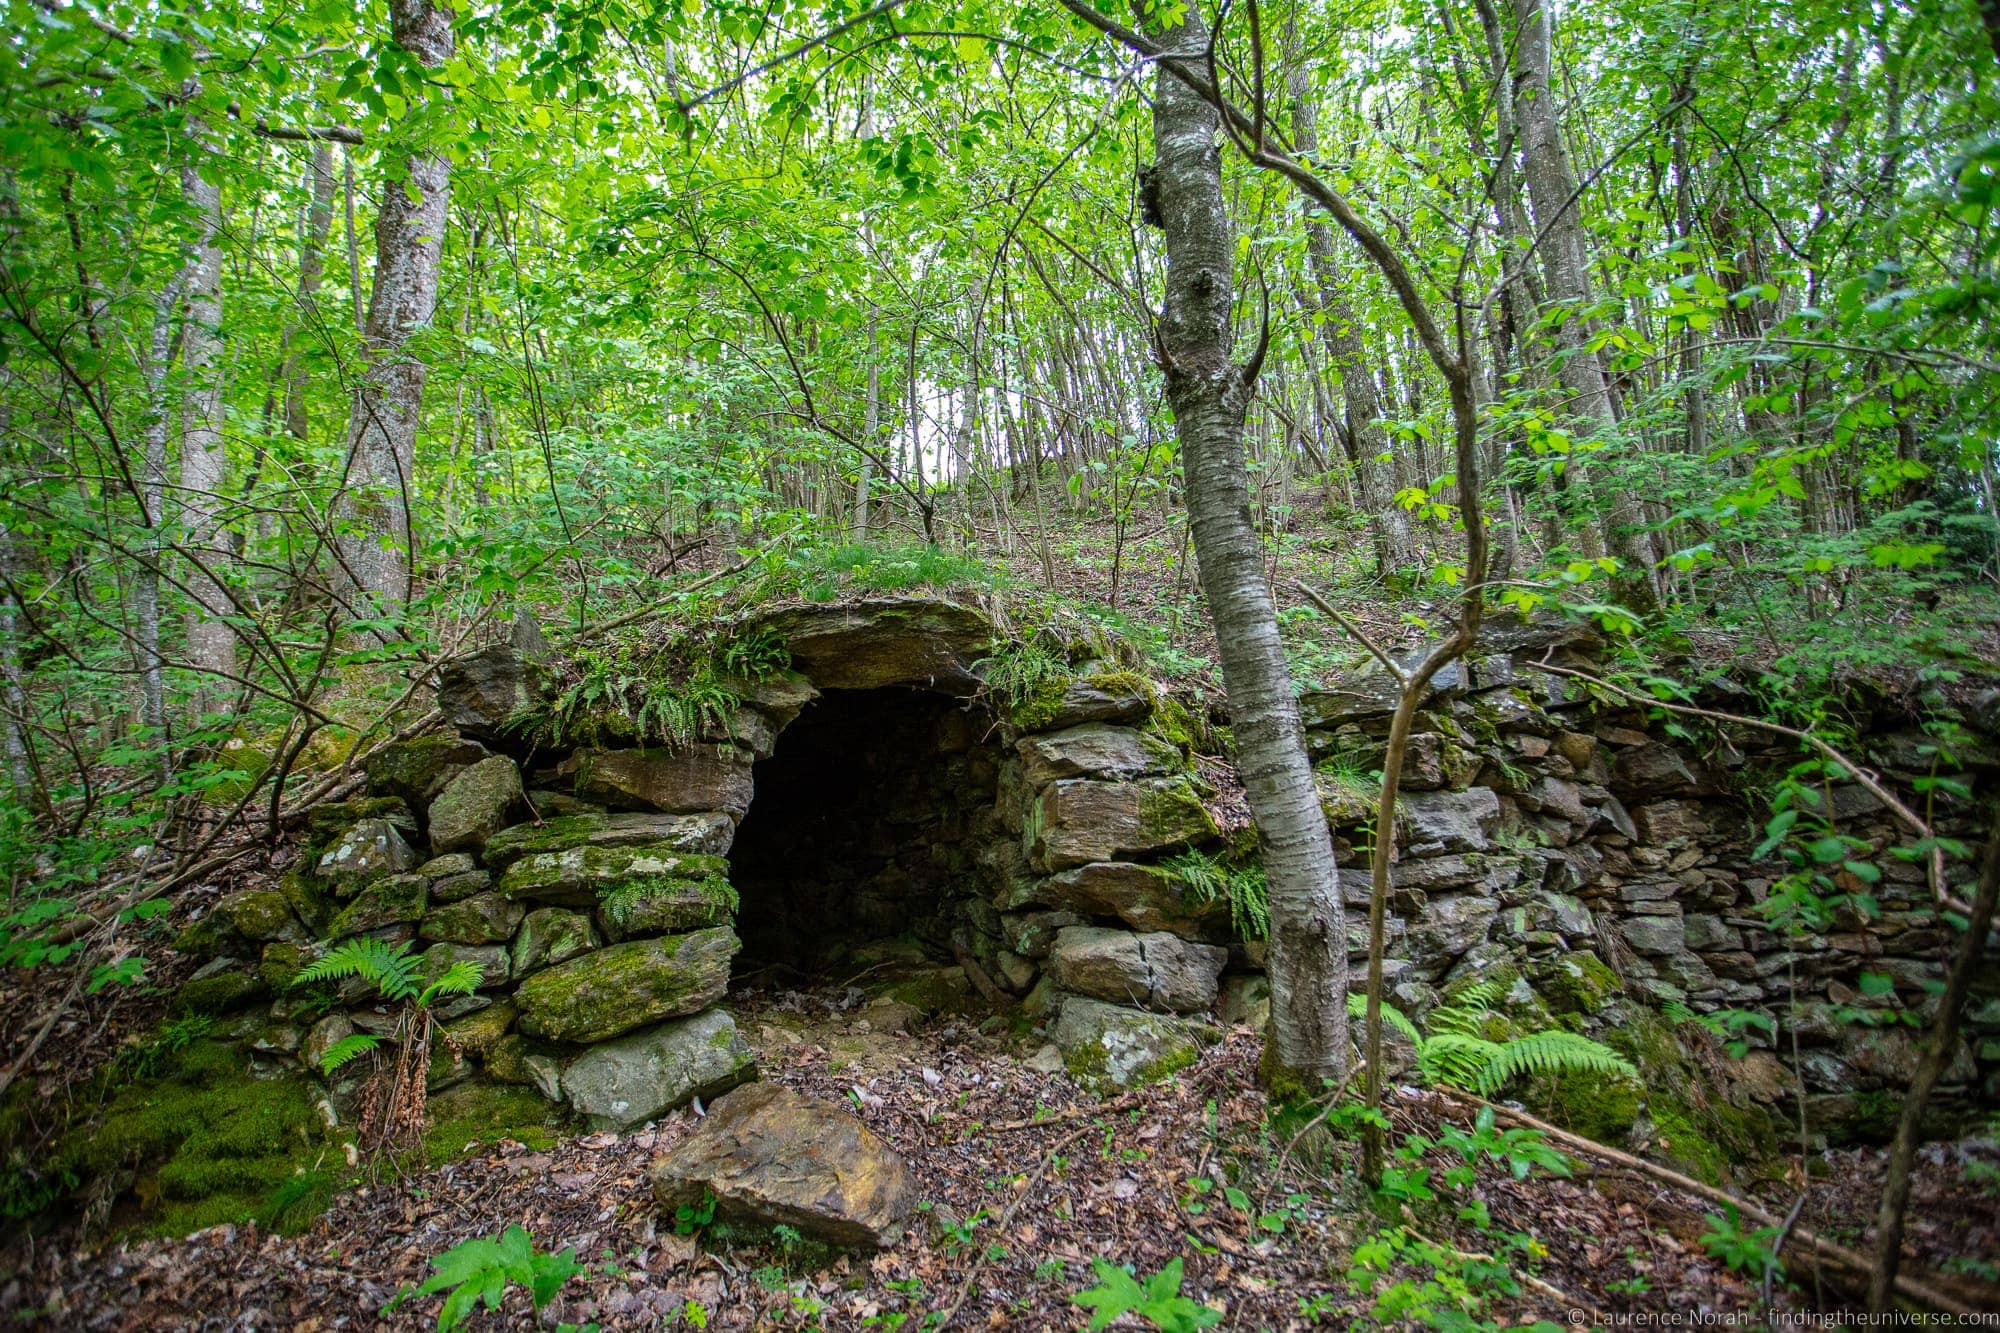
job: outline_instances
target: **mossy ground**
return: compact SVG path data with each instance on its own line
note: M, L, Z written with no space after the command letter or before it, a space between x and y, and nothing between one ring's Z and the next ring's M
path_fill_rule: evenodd
M16 1163L6 1191L6 1215L25 1222L64 1202L112 1204L108 1216L114 1228L174 1236L224 1222L254 1222L270 1230L296 1229L312 1220L348 1173L344 1133L329 1130L317 1104L317 1086L301 1076L253 1078L244 1051L222 1042L202 1038L171 1054L158 1075L129 1080L117 1065L97 1080L98 1110L80 1116L30 1163Z

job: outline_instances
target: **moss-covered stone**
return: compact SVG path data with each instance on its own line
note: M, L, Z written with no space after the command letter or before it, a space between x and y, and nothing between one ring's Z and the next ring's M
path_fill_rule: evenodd
M488 757L485 748L449 732L417 737L383 746L369 755L362 765L372 796L393 797L420 804L429 800L453 771Z
M1220 1032L1211 1025L1187 1018L1173 1018L1079 997L1065 998L1051 1036L1062 1053L1066 1071L1084 1088L1100 1094L1168 1077L1197 1061L1203 1048L1220 1039Z
M487 892L429 911L423 918L419 927L419 935L425 939L466 944L485 944L503 942L511 939L525 912L524 906L497 893Z
M740 945L735 935L724 926L689 933L614 945L542 971L523 983L516 993L522 1032L558 1041L599 1042L666 1018L695 1013L720 998L727 988L730 962Z
M525 856L564 851L585 845L592 834L608 826L608 816L601 814L583 814L550 818L538 823L523 823L504 829L487 841L482 858L489 868L498 871Z
M1558 1126L1598 1142L1618 1147L1626 1141L1644 1105L1646 1090L1644 1083L1625 1074L1592 1072L1540 1077L1531 1081L1521 1097L1526 1106Z
M244 1008L267 994L265 983L258 977L242 971L229 970L187 981L176 991L169 1006L169 1012L175 1016L218 1015Z
M523 918L511 952L513 977L522 979L546 967L561 963L602 946L603 940L587 914L549 906L531 911Z
M483 1058L510 1032L518 1014L516 1006L511 1001L501 1000L444 1026L446 1035L465 1052Z
M227 895L216 904L213 913L234 933L246 939L260 942L281 939L304 939L305 933L284 894L275 888L241 890Z
M258 974L263 983L273 992L282 993L292 985L300 972L317 958L319 951L314 946L286 941L275 941L263 947Z
M420 859L401 830L386 820L370 819L359 822L340 835L315 863L318 875L340 897L350 897L382 878L414 870Z
M1588 1018L1594 1016L1614 997L1622 993L1622 983L1616 974L1593 953L1570 951L1538 964L1533 969L1532 982L1552 1013L1558 1017Z
M317 850L323 850L326 845L356 823L372 819L385 819L408 837L414 837L419 826L408 802L399 796L381 796L326 803L312 807L306 817L306 830L309 843Z
M602 897L599 910L608 936L614 940L697 929L730 922L739 904L738 893L724 874L714 873L695 879L667 876L638 876L628 879Z
M510 865L497 886L498 892L512 899L524 899L561 906L593 908L631 884L661 884L675 880L698 882L727 878L728 862L720 857L679 852L652 846L628 847L583 846L562 851L525 856Z
M420 874L397 874L381 880L362 890L334 919L327 930L329 938L338 940L390 926L415 923L423 918L428 902L428 883Z

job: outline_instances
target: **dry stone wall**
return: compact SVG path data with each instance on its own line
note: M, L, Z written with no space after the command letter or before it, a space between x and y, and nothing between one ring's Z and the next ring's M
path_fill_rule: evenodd
M314 850L284 889L225 898L189 941L220 956L199 983L211 1009L269 1003L259 1048L308 1063L356 1028L383 1031L394 1020L352 987L316 1018L286 981L330 942L361 934L411 943L434 972L460 959L481 965L482 988L444 1010L452 1044L432 1072L435 1087L466 1078L530 1085L600 1125L631 1125L754 1076L754 1060L723 1004L744 934L786 868L761 851L759 890L740 912L731 849L757 798L758 769L783 747L786 728L824 692L906 690L930 699L921 765L946 776L926 815L920 783L882 798L898 811L816 878L810 856L797 867L799 893L853 897L858 918L906 918L931 955L923 983L895 994L920 1008L1014 995L1074 1076L1098 1088L1158 1077L1190 1062L1223 1023L1261 1021L1261 943L1235 937L1229 905L1189 883L1186 852L1242 859L1249 839L1218 825L1216 793L1193 760L1196 725L1179 703L1111 656L1077 662L1009 707L981 691L976 666L1004 636L977 608L914 598L786 609L760 622L788 646L793 667L739 687L741 707L727 726L679 750L626 743L525 756L509 738L508 720L536 701L535 642L495 645L440 672L439 706L453 728L377 754L365 798L314 813ZM1832 1139L1880 1132L1889 1094L1914 1068L1917 1028L1953 934L1939 919L1921 869L1881 853L1876 920L1845 918L1789 935L1760 909L1774 891L1774 863L1757 859L1757 791L1797 757L1792 744L1750 732L1672 735L1533 663L1588 663L1593 644L1575 631L1502 622L1473 661L1452 666L1422 713L1404 771L1391 909L1390 1000L1417 1021L1470 981L1497 981L1496 1034L1565 1025L1621 1045L1646 1071L1646 1085L1613 1081L1533 1092L1573 1125L1701 1164L1701 1151L1738 1155L1769 1147L1791 1076L1766 1049L1733 1062L1688 1018L1724 1009L1766 1015L1775 1033L1749 1031L1753 1044L1803 1050L1813 1125ZM1341 852L1342 892L1352 909L1366 904L1372 773L1380 768L1394 689L1381 672L1362 672L1301 699L1323 798ZM2000 1100L2000 989L1989 977L1975 1003L1968 1043L1947 1077L1947 1106ZM1995 756L1988 738L1960 738L1971 798L1939 797L1941 831L1972 841L1980 803L1995 792ZM1869 739L1867 759L1907 787L1936 758L1919 732L1884 724ZM1884 812L1856 786L1827 793L1843 832L1879 853L1902 839ZM1362 959L1364 912L1350 912L1351 948ZM1862 972L1895 982L1889 994L1863 994Z

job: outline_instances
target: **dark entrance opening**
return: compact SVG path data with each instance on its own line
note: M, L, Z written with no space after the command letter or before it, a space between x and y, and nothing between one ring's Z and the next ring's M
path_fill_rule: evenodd
M953 930L968 903L982 896L985 882L978 851L1000 834L995 812L998 748L982 739L988 722L951 697L915 689L826 691L779 734L772 757L754 765L754 795L731 848L732 879L741 899L736 926L743 945L733 972L752 986L850 978L886 952L950 962ZM872 948L894 941L900 950Z

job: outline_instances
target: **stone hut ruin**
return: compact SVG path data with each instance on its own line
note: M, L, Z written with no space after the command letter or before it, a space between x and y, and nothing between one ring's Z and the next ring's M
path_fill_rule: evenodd
M347 1033L386 1021L359 993L308 1023L283 983L328 942L364 933L415 944L434 971L462 958L483 966L482 991L445 1011L453 1041L431 1070L434 1089L472 1080L532 1087L600 1126L629 1127L754 1076L754 1056L728 1011L732 987L849 984L923 1013L1013 1011L1086 1086L1110 1089L1181 1068L1227 1024L1260 1022L1268 1009L1260 943L1196 872L1254 862L1254 835L1223 813L1225 774L1194 754L1206 724L1114 656L1080 654L1022 698L1001 698L981 678L1010 636L989 611L944 599L884 597L763 612L746 628L783 647L788 666L732 682L734 706L696 742L672 748L610 733L558 747L524 743L517 724L548 689L538 643L500 643L442 666L437 695L448 729L385 748L367 763L368 795L316 813L311 862L285 886L222 899L190 940L218 957L198 982L211 1009L254 1012L260 1058L305 1063ZM1769 1152L1794 1115L1792 1074L1769 1048L1797 1037L1812 1126L1828 1142L1881 1136L1917 1055L1917 1029L1893 1015L1921 1014L1950 942L1919 865L1880 855L1875 911L1785 934L1758 907L1777 881L1748 788L1797 758L1791 743L1758 733L1674 734L1534 663L1589 663L1587 631L1516 622L1491 629L1478 655L1440 677L1406 759L1391 912L1390 1001L1416 1021L1472 983L1489 983L1495 1032L1565 1026L1617 1045L1645 1076L1578 1078L1530 1090L1540 1107L1581 1131L1669 1156L1708 1174ZM1393 697L1387 677L1365 669L1301 700L1351 910L1366 904L1365 835ZM2000 1100L2000 980L1989 976L1947 1080L1941 1116ZM1976 706L1955 755L1974 794L1939 798L1939 831L1971 841L2000 760ZM1866 760L1903 784L1937 764L1936 749L1904 719L1886 715L1868 734ZM1902 839L1888 815L1857 785L1826 792L1843 832L1880 850ZM1743 1059L1722 1059L1710 1013L1758 1013ZM1363 958L1365 912L1349 911L1355 960ZM1894 981L1862 993L1862 972Z

